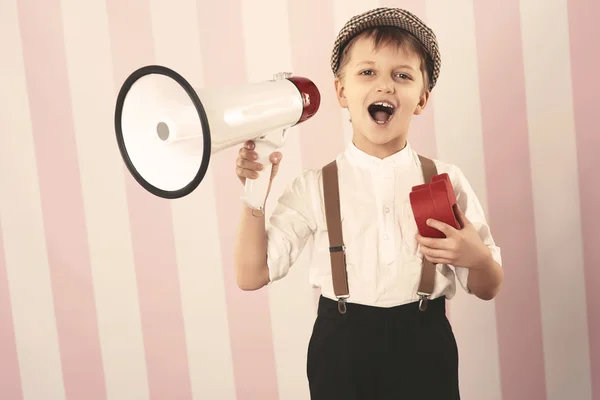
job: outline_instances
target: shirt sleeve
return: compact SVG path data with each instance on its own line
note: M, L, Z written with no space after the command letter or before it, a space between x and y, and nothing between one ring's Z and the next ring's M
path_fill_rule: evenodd
M269 271L269 284L286 276L300 255L310 237L316 229L315 207L314 203L318 197L315 191L318 184L318 176L316 170L306 170L289 184L280 197L271 215L266 229L267 235L267 263Z
M478 198L470 184L463 173L458 167L454 167L452 172L454 176L453 185L455 192L458 205L465 214L466 218L471 222L481 238L483 242L491 252L493 259L502 267L501 250L496 244L493 237L482 206ZM455 271L456 276L460 284L467 293L472 294L472 292L468 286L468 279L469 269L450 265Z

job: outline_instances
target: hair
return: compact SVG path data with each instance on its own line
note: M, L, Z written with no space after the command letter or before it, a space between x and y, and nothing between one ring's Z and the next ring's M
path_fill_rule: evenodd
M353 37L340 51L340 57L339 66L335 77L341 79L343 76L343 70L349 60L348 53L356 42L361 37L371 37L374 41L374 49L378 49L381 45L394 44L399 49L416 54L420 60L420 69L423 76L424 84L424 90L428 90L430 85L430 77L432 76L431 61L426 50L417 38L404 29L392 26L379 26L368 28Z

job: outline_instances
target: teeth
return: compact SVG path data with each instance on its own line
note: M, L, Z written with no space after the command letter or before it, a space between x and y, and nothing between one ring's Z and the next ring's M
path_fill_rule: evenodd
M383 106L390 108L392 108L393 110L394 106L393 105L387 102L377 102L375 103L374 104L374 105L378 105Z

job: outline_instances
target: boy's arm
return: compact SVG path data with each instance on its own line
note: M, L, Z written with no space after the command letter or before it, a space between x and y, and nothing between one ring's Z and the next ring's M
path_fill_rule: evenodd
M504 277L500 247L496 244L479 198L462 171L458 168L457 175L457 201L459 208L460 218L465 220L477 234L473 236L473 243L478 244L484 256L473 266L462 267L458 262L455 269L460 278L462 285L468 293L471 293L483 300L490 300L495 298L501 290Z
M306 171L291 182L281 196L269 220L270 224L267 230L265 216L252 216L252 210L244 206L242 211L235 242L234 259L237 285L243 290L257 290L273 281L283 278L295 262L310 236L316 228L314 214L315 185L318 184L317 177L314 171Z
M482 299L487 300L493 299L501 290L503 278L503 273L500 249L495 242L485 216L484 211L473 189L460 169L454 167L449 173L452 179L457 198L457 216L463 228L459 231L439 221L431 221L431 226L443 232L448 237L444 239L433 239L416 236L423 254L436 263L446 264L454 268L458 280L467 293L471 293Z
M252 210L248 207L244 205L242 210L237 232L234 251L234 261L237 285L243 290L256 290L266 285L269 281L269 272L267 264L267 238L265 226L265 216L252 216Z
M483 262L479 268L472 268L469 272L467 282L469 290L478 297L484 300L491 300L500 292L502 285L504 274L502 267L492 256L490 251L487 261Z
M451 226L439 221L433 220L427 221L428 225L444 233L445 238L427 238L417 235L417 240L421 246L421 251L426 258L435 263L451 265L455 269L459 283L469 292L484 300L491 300L499 293L503 279L503 271L500 264L494 258L492 247L486 237L481 235L481 223L472 223L458 205L456 209L457 218L463 229L458 230Z

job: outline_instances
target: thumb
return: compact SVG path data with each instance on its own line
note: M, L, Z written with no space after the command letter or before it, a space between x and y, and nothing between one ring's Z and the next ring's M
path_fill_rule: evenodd
M470 224L470 222L458 204L457 202L454 207L455 214L459 223L461 227L461 228L465 228L466 226Z

